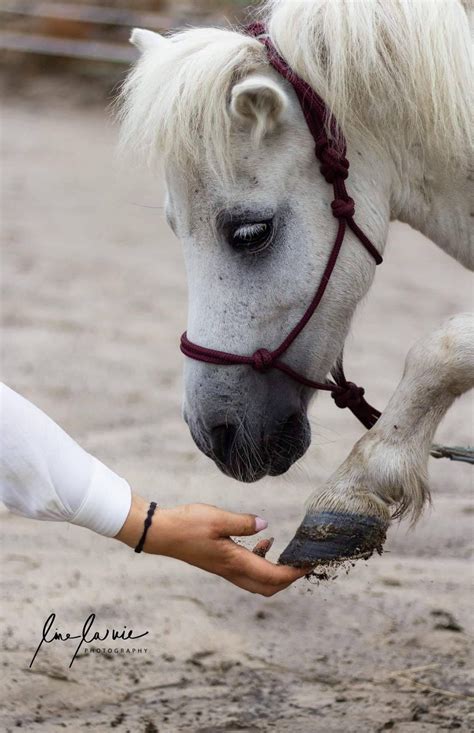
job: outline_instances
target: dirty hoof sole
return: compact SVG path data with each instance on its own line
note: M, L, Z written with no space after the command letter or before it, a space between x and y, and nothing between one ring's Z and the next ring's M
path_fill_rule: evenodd
M279 558L279 563L296 567L314 566L344 560L370 557L374 551L381 553L386 536L387 524L378 518L355 514L349 514L334 512L317 512L306 516L297 531L294 537Z

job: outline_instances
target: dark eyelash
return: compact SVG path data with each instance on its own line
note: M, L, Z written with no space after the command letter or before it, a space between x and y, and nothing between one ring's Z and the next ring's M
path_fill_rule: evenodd
M264 222L253 224L244 224L234 231L233 236L239 235L242 239L246 239L251 240L255 236L262 234L267 231L268 225Z
M267 221L239 223L239 225L234 227L228 233L227 237L230 245L236 250L248 254L255 254L267 249L273 238L274 230L272 219Z

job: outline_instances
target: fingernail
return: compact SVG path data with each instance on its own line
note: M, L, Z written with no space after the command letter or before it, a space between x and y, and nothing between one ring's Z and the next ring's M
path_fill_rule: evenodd
M255 519L255 528L256 532L259 532L267 528L268 524L268 522L262 518L257 516Z

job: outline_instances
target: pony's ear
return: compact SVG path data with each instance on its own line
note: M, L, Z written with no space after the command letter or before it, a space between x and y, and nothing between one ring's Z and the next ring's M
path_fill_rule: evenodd
M288 97L283 89L269 77L258 74L252 74L237 84L232 88L230 107L234 116L241 121L250 125L253 129L254 134L259 138L267 133L272 132L280 121L288 105Z
M143 53L148 50L149 50L169 44L169 40L159 34L149 30L138 28L134 28L130 37L130 42L137 47L140 52Z

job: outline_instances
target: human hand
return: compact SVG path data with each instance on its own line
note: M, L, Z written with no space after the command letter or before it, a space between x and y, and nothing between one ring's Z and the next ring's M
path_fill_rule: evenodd
M253 515L228 512L213 506L204 504L188 504L169 509L156 509L152 523L148 531L144 547L145 552L173 557L220 576L243 589L266 596L272 596L309 572L309 568L297 568L272 564L264 558L273 543L269 540L260 540L252 552L232 540L230 536L250 536L266 528L267 522ZM143 522L150 504L139 496L133 496L129 516L117 538L132 547L136 546L143 531Z

